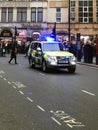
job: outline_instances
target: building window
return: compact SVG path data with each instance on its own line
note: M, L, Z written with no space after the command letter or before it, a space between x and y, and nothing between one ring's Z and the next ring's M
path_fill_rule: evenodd
M26 22L27 20L27 8L17 8L17 21L20 22Z
M79 22L84 23L89 23L93 22L93 0L79 0Z
M56 22L61 22L61 8L56 8Z
M8 22L13 22L13 8L8 8Z
M7 8L2 8L2 12L1 19L2 22L6 22L7 12Z
M43 22L43 8L39 7L38 9L37 7L37 22Z
M76 9L75 8L76 4L75 0L71 0L70 7L70 22L75 22Z
M31 8L31 22L36 22L36 8Z
M34 8L36 7L32 8L31 9L31 22L43 22L43 8L42 7Z

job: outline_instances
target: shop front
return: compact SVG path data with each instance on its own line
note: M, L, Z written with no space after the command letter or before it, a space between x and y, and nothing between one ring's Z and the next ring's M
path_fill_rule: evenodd
M32 39L34 32L37 32L41 34L42 35L45 33L47 33L47 23L0 23L0 40L5 41L3 42L8 41L13 41L14 38L16 41L20 40L24 42L28 41L28 40ZM17 35L16 33L17 30Z

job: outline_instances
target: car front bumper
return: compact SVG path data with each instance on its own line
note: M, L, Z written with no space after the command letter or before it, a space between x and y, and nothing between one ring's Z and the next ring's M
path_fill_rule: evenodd
M75 68L76 66L76 62L71 63L73 64L69 63L61 63L63 64L59 63L51 62L47 62L47 67L50 68L66 68L71 67Z

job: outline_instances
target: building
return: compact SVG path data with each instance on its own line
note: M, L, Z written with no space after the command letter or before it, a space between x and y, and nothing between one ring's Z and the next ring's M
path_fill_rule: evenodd
M42 34L51 33L53 27L55 22L56 22L56 30L57 34L62 34L66 35L70 32L71 34L75 34L80 33L81 35L96 36L94 35L98 34L98 0L0 0L0 37L5 39L6 37L7 39L10 38L15 37L15 31L15 27L17 28L17 32L18 36L16 36L16 38L19 38L32 37L33 32L37 31L41 33ZM69 3L70 1L70 5Z

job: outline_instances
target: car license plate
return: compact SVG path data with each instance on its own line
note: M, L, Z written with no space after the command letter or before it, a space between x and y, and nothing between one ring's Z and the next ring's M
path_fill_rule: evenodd
M63 61L59 61L59 63L67 63L69 62L65 60Z

